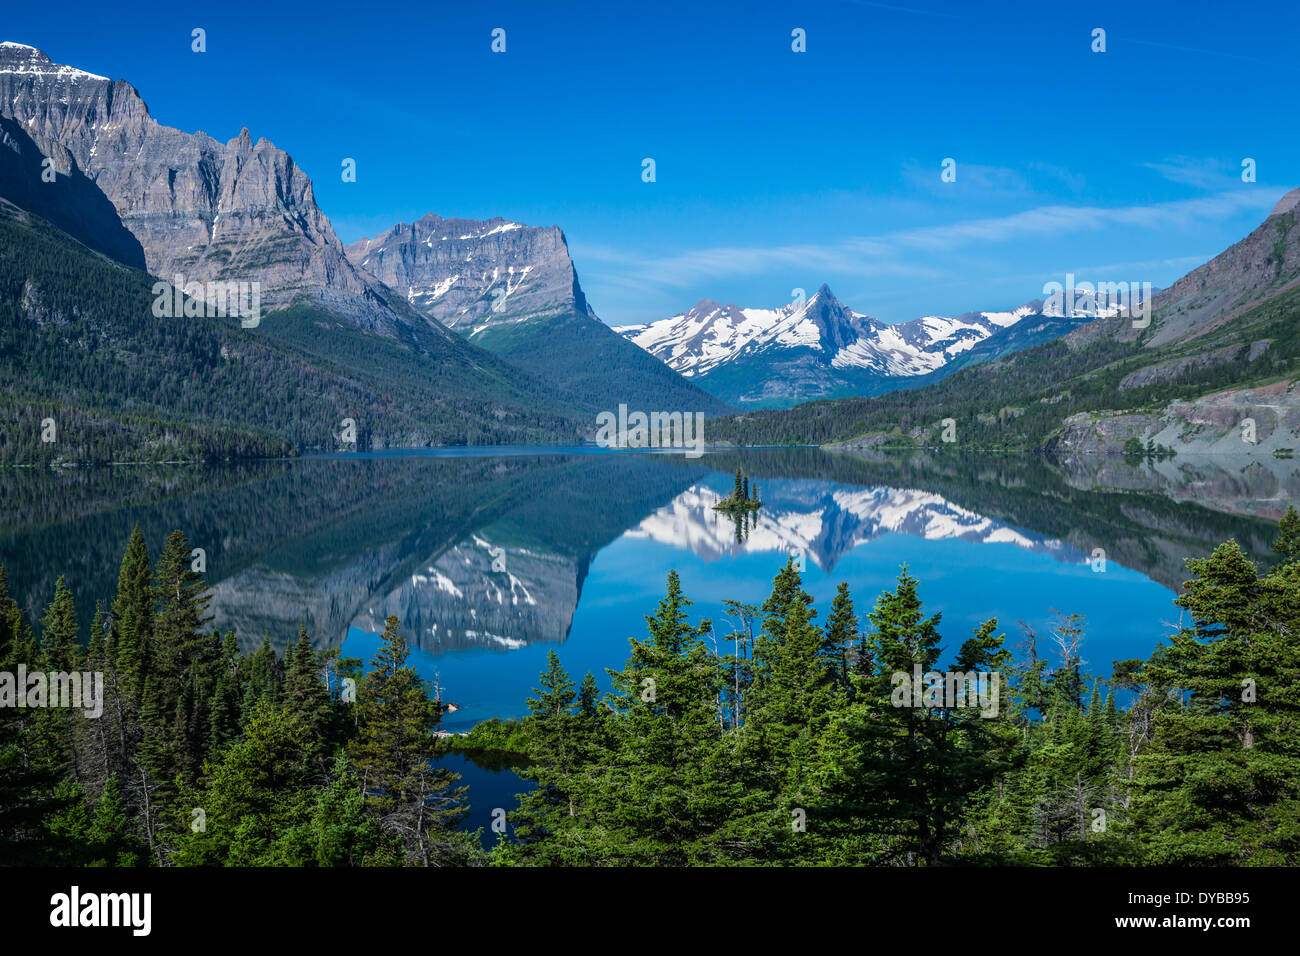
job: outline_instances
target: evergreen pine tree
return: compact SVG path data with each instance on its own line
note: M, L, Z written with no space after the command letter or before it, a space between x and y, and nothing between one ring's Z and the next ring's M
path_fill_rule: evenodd
M292 717L303 725L307 738L321 758L328 732L330 716L330 702L321 667L304 626L300 626L297 644L286 654L283 693L284 705Z
M537 780L537 787L524 796L514 816L516 835L524 843L516 857L537 864L551 865L582 861L566 856L575 829L581 800L577 775L586 755L579 749L578 716L573 710L577 696L572 683L554 650L548 652L546 668L539 678L540 686L528 700L529 713L525 720L529 743L529 752L534 761L528 773ZM589 687L584 682L584 694L590 694L594 687L594 679ZM594 706L594 700L586 700L585 707Z
M465 834L454 832L454 825L465 816L465 788L454 786L460 775L430 764L435 754L432 734L440 715L416 671L406 664L409 650L396 617L389 615L370 669L357 689L358 737L349 745L350 753L375 818L402 840L408 859L428 867L464 859L477 849Z
M1296 510L1295 506L1289 504L1286 513L1279 523L1279 535L1273 546L1274 551L1282 555L1284 563L1292 563L1300 560L1300 514Z
M659 603L656 613L647 617L648 639L631 639L631 656L622 671L610 671L613 687L608 702L617 714L610 736L615 750L587 799L603 840L598 860L611 863L679 865L725 859L726 847L718 843L718 829L736 809L741 781L726 775L720 762L722 730L717 704L721 680L714 661L701 639L701 628L687 623L686 609L691 603L682 592L677 572L669 571L666 595Z
M841 582L838 586L825 629L822 652L837 676L840 687L846 692L849 690L850 656L858 645L859 637L859 625L847 582Z
M132 707L138 707L148 663L148 650L152 628L154 595L151 584L152 573L142 530L137 523L130 538L119 569L117 592L110 607L111 630L110 645L121 691Z
M1237 544L1230 541L1218 547L1210 558L1187 561L1192 575L1176 602L1190 613L1193 622L1155 652L1142 671L1163 700L1151 713L1148 745L1135 761L1131 824L1152 863L1176 865L1294 865L1300 861L1300 739L1295 732L1295 714L1300 711L1300 646L1294 638L1300 630L1300 563L1287 562L1263 579Z
M141 723L145 732L140 755L154 780L166 787L179 776L189 779L197 772L207 749L206 732L211 723L205 710L221 665L220 646L203 630L211 618L206 613L211 596L200 574L192 570L190 550L184 534L177 529L168 538L155 569L154 590L156 605L149 650L149 674L146 682Z
M77 669L80 655L77 618L74 599L63 577L57 579L54 599L41 618L41 635L40 642L43 664L48 670L55 671L71 672Z

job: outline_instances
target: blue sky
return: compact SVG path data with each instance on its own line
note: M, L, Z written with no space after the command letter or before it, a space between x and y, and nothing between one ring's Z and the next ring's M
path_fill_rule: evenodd
M722 3L375 3L231 3L197 12L177 4L93 5L10 4L0 38L38 45L57 61L133 82L159 122L227 140L244 127L286 149L315 182L316 196L345 243L428 213L562 226L593 308L612 325L665 317L707 297L749 306L776 306L825 282L851 307L886 320L1017 306L1072 270L1081 280L1170 282L1250 232L1286 190L1300 184L1295 46L1300 33L1300 3L1114 3L768 2ZM1257 161L1257 183L1242 183L1240 163L1247 156ZM190 52L193 27L207 30L208 52ZM357 183L341 182L342 158L357 159ZM791 30L806 30L807 53L791 52ZM940 182L941 162L957 160L957 182ZM506 53L491 53L491 31L506 29ZM1091 52L1092 30L1106 29L1107 52ZM641 181L645 157L655 159L657 182Z

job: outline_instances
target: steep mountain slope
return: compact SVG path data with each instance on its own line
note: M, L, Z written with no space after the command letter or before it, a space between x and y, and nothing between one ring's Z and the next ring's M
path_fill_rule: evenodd
M901 394L813 403L781 413L757 413L712 423L710 436L748 443L865 441L879 443L939 443L941 420L953 418L957 442L979 447L1029 448L1047 446L1077 452L1118 452L1148 443L1222 450L1219 441L1251 418L1262 428L1297 420L1275 410L1300 403L1292 384L1300 377L1300 339L1294 332L1300 316L1300 189L1281 200L1267 219L1250 235L1153 297L1150 321L1127 315L1096 319L1060 339L968 368L930 387ZM1300 435L1274 436L1269 448L1300 449ZM1226 389L1236 397L1211 396ZM1240 442L1244 454L1255 446ZM1266 394L1252 391L1270 385Z
M972 362L985 360L1065 334L1100 314L1114 313L1115 307L1089 300L1090 315L1067 317L1038 300L1006 312L969 312L956 317L928 316L892 326L853 310L839 302L825 284L805 303L793 303L777 309L743 309L705 299L685 313L647 325L621 327L615 330L714 394L734 404L753 407L785 407L810 399L872 394L931 383Z
M621 403L644 410L688 410L717 414L727 406L614 333L595 316L583 293L562 231L555 227L534 227L499 219L484 221L444 219L430 213L413 223L400 223L377 237L350 244L345 251L354 265L376 276L420 312L467 336L472 343L509 359L553 385L556 394L564 395L591 412L615 408Z
M0 116L5 120L4 143L20 159L0 168L0 193L19 205L46 184L30 180L31 169L48 156L59 179L92 183L116 210L122 226L137 240L145 269L167 281L180 274L187 282L260 281L263 308L271 309L298 301L310 302L365 328L396 335L411 318L397 314L380 284L348 262L327 218L316 204L311 182L287 154L264 139L253 141L247 129L224 144L201 132L190 134L157 123L132 85L55 63L34 47L8 41L0 44ZM32 210L61 226L66 224L45 205ZM86 240L100 229L68 230ZM112 248L91 242L112 255ZM139 266L132 256L121 260Z
M46 156L18 122L0 114L0 193L18 206L34 212L89 247L134 268L145 269L145 255L139 241L122 223L114 206L95 184L84 175L71 157L56 144L48 144L47 149L60 160L66 172L50 181L42 164Z
M428 349L416 350L393 338L368 333L314 306L294 306L248 330L234 317L157 318L152 312L154 279L88 249L39 218L0 199L0 421L0 462L134 461L267 456L338 447L344 417L355 421L358 448L577 439L584 423L520 371L444 332L445 345L430 337ZM44 419L56 425L55 441L42 441Z

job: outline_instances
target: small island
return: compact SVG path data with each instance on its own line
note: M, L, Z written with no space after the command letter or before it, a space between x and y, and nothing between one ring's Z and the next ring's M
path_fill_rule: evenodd
M736 472L734 491L730 497L720 500L714 505L715 509L725 512L731 515L750 514L758 511L762 507L757 482L751 484L748 474L743 474L739 467Z

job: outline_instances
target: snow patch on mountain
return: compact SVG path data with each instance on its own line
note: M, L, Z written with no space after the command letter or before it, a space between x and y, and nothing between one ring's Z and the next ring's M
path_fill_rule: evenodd
M2 41L0 45L0 73L32 75L76 82L81 79L107 82L109 78L65 65L55 64L40 50L29 45L10 41Z

